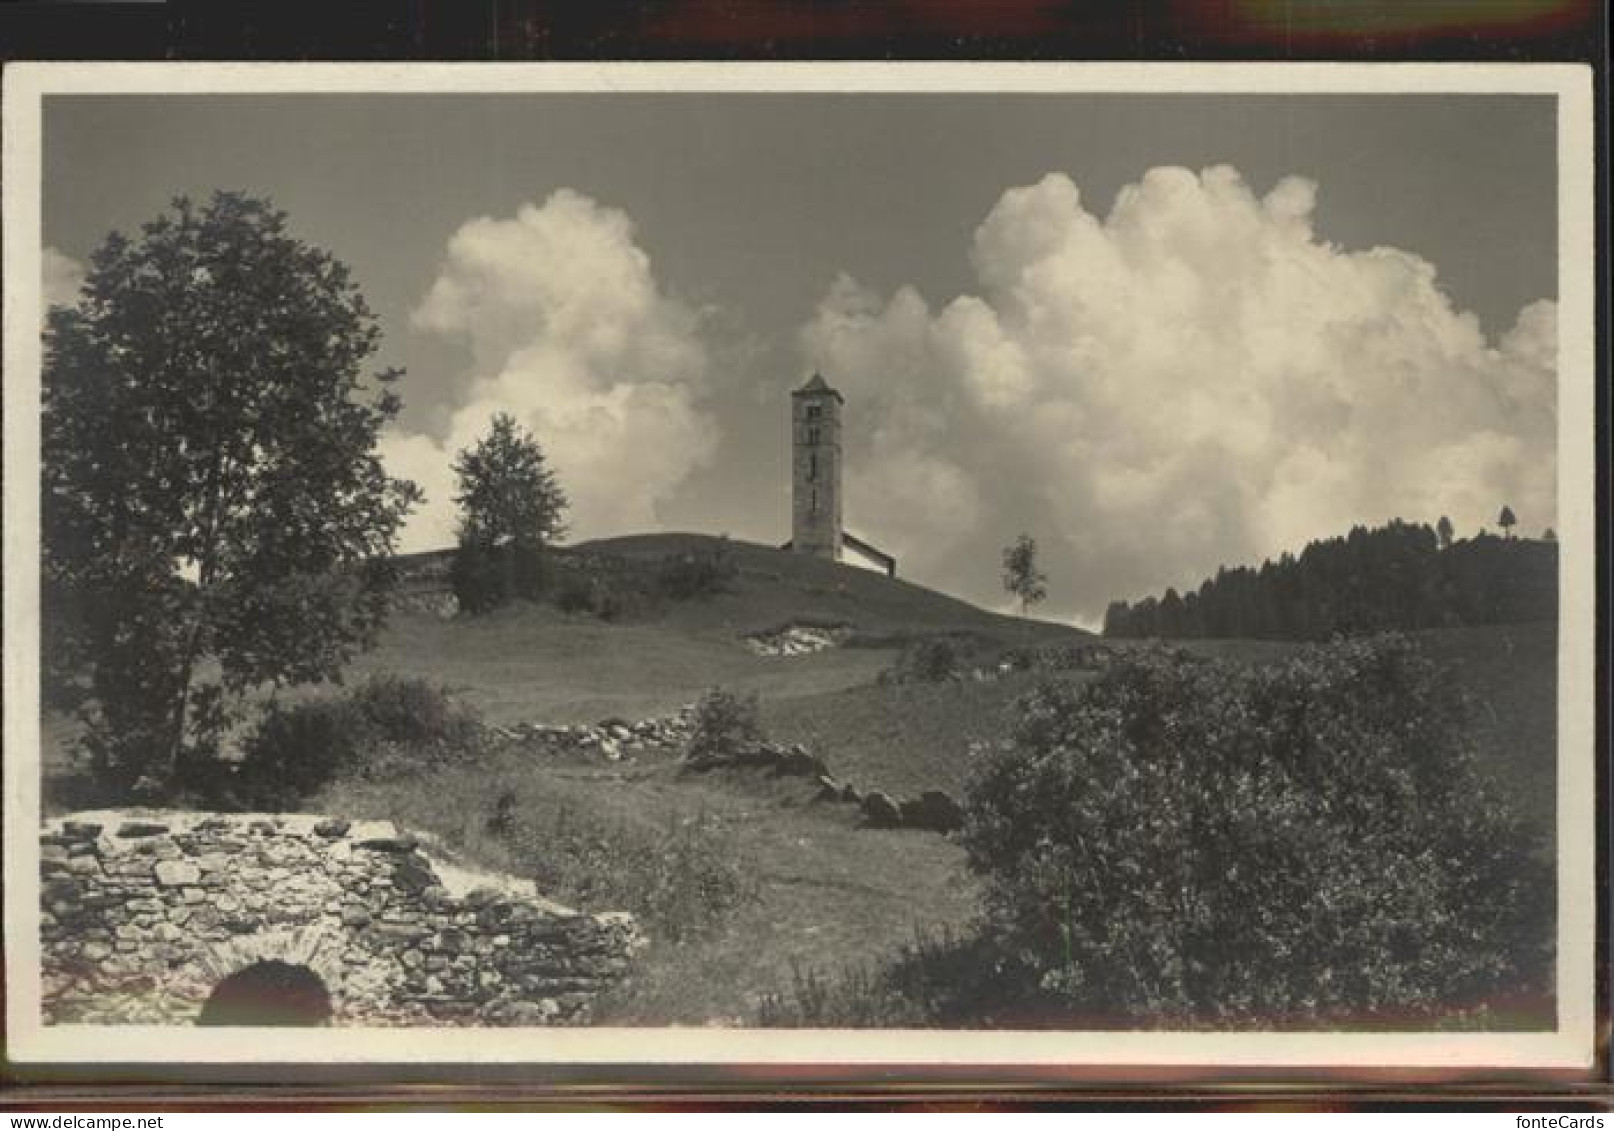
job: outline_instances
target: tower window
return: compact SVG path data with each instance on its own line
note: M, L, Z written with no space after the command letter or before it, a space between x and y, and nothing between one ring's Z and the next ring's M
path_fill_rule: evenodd
M810 495L810 513L815 516L819 513L818 498L818 493L815 488Z
M807 443L811 445L816 445L820 443L820 430L816 427L809 427L807 431Z
M822 414L822 406L814 404L806 406L806 419L814 421L820 419Z
M810 452L807 476L809 481L815 481L817 478L818 469L817 452Z

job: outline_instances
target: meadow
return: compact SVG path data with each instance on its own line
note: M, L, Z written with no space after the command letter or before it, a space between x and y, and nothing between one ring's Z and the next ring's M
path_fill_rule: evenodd
M473 863L531 877L547 896L593 910L632 909L645 921L652 943L633 978L598 1004L600 1024L754 1024L770 998L816 980L866 976L908 945L969 930L981 912L981 888L956 840L925 831L868 829L855 805L819 800L814 782L741 770L690 774L670 751L620 761L496 746L466 762L341 777L304 802L307 810L389 819L431 833ZM471 619L397 611L376 648L354 665L349 682L380 673L423 678L444 687L491 723L579 723L667 714L718 686L759 696L762 726L773 741L806 745L840 782L907 795L933 787L960 794L976 746L1005 734L1019 698L1046 674L995 671L995 658L1017 647L1090 644L1092 637L1069 626L1000 616L904 582L762 548L738 545L739 570L728 591L614 623L541 605L520 605ZM1551 625L1533 624L1433 631L1418 638L1470 696L1484 763L1543 839L1551 834L1554 795L1555 635ZM939 682L882 680L912 643L940 637L961 642L963 677ZM744 638L794 623L836 626L848 633L844 645L802 656L758 656ZM1297 646L1271 642L1193 641L1185 647L1255 665L1281 659ZM46 778L70 777L69 723L49 719ZM616 540L611 553L657 555L711 544L677 537ZM1076 669L1051 678L1080 683L1095 673Z

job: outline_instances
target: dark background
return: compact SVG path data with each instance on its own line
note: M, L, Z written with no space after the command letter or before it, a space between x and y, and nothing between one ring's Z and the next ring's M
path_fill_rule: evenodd
M237 2L222 0L12 0L0 3L0 59L352 60L733 59L1272 59L1593 61L1605 58L1606 10L1598 0L636 0L389 0Z

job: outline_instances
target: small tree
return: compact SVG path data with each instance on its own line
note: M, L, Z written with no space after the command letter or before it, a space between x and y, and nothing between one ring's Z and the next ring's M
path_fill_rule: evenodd
M741 752L763 741L764 735L760 717L759 699L755 692L745 694L718 687L709 690L698 700L693 720L693 728L685 750L685 758L695 763Z
M388 477L374 450L378 432L399 408L392 371L375 374L369 388L362 368L380 340L376 321L341 262L287 233L285 215L262 200L221 192L200 209L181 197L134 240L114 232L95 253L77 305L51 310L44 340L42 447L43 609L53 618L46 632L77 635L94 696L85 743L108 785L166 793L189 757L205 758L247 689L332 679L355 652L369 643L384 614L389 560L398 526L419 495L413 484Z
M457 456L454 466L460 488L455 498L461 509L457 552L453 569L453 585L462 609L472 613L488 611L515 598L533 600L543 593L542 554L545 545L565 531L562 516L569 503L535 438L507 413L495 414L488 435Z
M1511 529L1517 523L1517 519L1509 505L1503 505L1497 520L1504 532L1504 537L1511 538Z
M1046 577L1037 567L1037 544L1029 534L1022 533L1012 544L1004 548L1002 556L1003 584L1006 591L1019 599L1022 615L1027 615L1030 607L1046 597Z
M1439 519L1436 528L1439 549L1446 549L1451 546L1454 536L1454 528L1449 516L1442 515Z

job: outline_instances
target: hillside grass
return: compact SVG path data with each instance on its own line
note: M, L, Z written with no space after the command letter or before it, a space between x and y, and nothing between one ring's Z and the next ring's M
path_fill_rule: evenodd
M960 791L969 771L971 745L1004 733L1016 701L1040 676L1018 672L989 682L867 684L763 701L763 725L780 741L804 743L822 756L837 777L865 788L910 795L928 787ZM1552 835L1556 808L1556 629L1549 623L1435 630L1413 636L1432 658L1447 668L1473 703L1476 739L1485 768L1504 786L1525 817L1543 835ZM1164 645L1247 663L1275 663L1305 646L1299 642L1193 639ZM1062 673L1058 678L1076 683L1092 678L1092 672ZM1106 641L1117 649L1152 647L1141 641Z
M849 625L866 637L888 636L898 641L919 635L950 631L977 634L1006 646L1067 642L1090 638L1090 634L1071 625L998 614L913 583L841 563L796 554L761 545L694 534L652 534L600 540L573 547L578 551L615 555L627 559L653 559L682 554L709 555L721 549L738 569L729 591L711 597L667 604L659 621L667 627L686 632L716 631L733 635L767 631L794 622Z
M693 844L736 869L747 895L705 921L694 907L686 924L661 931L629 983L600 1003L598 1021L619 1024L706 1024L750 1021L763 997L797 984L803 973L872 969L920 935L965 929L979 909L980 892L956 843L931 833L863 830L853 807L812 804L810 784L743 772L686 775L666 761L610 765L505 752L450 769L406 772L384 781L342 780L307 802L306 809L382 818L436 833L480 865L531 876L545 895L604 911L596 899L639 898L661 881L650 856L655 844ZM735 542L730 548L740 569L728 593L669 604L654 618L615 624L541 605L517 605L483 617L442 620L423 613L394 613L377 647L352 666L348 683L374 672L423 677L455 690L490 721L585 722L668 713L716 685L758 694L770 738L809 745L841 780L906 796L931 787L961 792L972 743L1000 735L1017 698L1037 677L1019 673L988 682L876 683L908 641L935 634L964 634L987 649L1080 642L1091 637L1068 626L1001 616L913 585L848 567ZM1484 760L1535 826L1550 835L1555 807L1556 640L1552 624L1458 629L1419 635L1474 698ZM859 644L796 657L757 657L741 637L795 623L848 625ZM71 807L71 793L51 790L73 772L63 749L74 727L55 717L46 719L44 760L48 811ZM590 544L589 548L630 557L711 551L716 539L660 534ZM1282 658L1298 647L1287 642L1185 641L1191 650L1256 662ZM517 845L488 831L487 818L507 791L531 836ZM590 887L580 869L566 867L584 840L604 846L591 859L629 874Z
M671 1025L754 1023L769 995L800 993L803 980L852 989L919 938L966 936L980 908L980 890L955 842L924 833L864 830L851 806L812 804L810 784L741 771L691 775L666 762L612 767L507 754L486 764L378 783L345 783L312 802L312 808L388 818L436 832L486 865L530 875L552 897L575 898L563 871L516 857L483 829L486 815L500 791L513 790L531 819L598 828L604 838L632 845L698 826L711 849L739 869L750 896L686 937L657 940L628 983L599 1004L600 1024ZM972 742L1001 734L1016 700L1038 677L1019 673L989 682L866 684L763 699L763 723L773 739L808 743L840 779L905 795L933 787L961 791ZM1479 707L1481 754L1538 830L1550 836L1553 807L1553 627L1539 624L1425 634L1424 647L1450 668ZM1281 659L1299 646L1272 642L1195 641L1191 649L1256 663ZM747 662L769 669L804 670L835 652L770 662L745 653ZM1539 1002L1521 1002L1519 1024L1534 1024ZM1092 674L1078 671L1060 678L1081 681ZM617 867L634 867L628 854Z
M724 685L770 697L809 694L855 686L873 680L894 653L881 649L837 649L802 657L759 657L750 652L736 633L719 628L685 629L661 622L616 624L539 605L517 604L483 616L444 620L418 613L394 614L378 646L353 664L354 673L393 672L430 677L460 692L492 722L537 721L556 723L595 722L610 716L643 717L668 713L696 699L709 686Z
M936 931L973 919L979 908L979 891L964 871L961 847L926 833L860 829L852 806L812 804L806 783L744 774L684 774L674 765L609 768L505 753L473 765L376 781L347 780L334 784L307 804L309 811L338 812L357 818L384 818L435 834L479 864L532 878L545 896L597 911L626 909L641 914L652 943L629 980L598 1003L594 1019L599 1024L668 1025L743 1024L754 1015L766 995L789 983L795 971L845 963L874 964L924 931ZM626 875L587 891L563 865L581 837L595 845L602 867L625 872L655 868L641 850L645 844L672 842L693 829L702 847L736 870L746 897L703 921L695 907L674 924L621 899L654 888L655 878ZM488 829L487 818L504 792L513 793L532 830L532 839L518 849Z
M766 701L818 695L871 683L908 640L941 633L966 634L996 648L1078 641L1088 635L1072 626L998 615L920 586L853 567L746 543L688 534L660 534L588 542L574 549L632 559L660 559L679 554L713 554L720 545L739 570L726 593L665 603L652 618L613 623L540 604L517 603L487 615L446 620L421 612L395 611L376 648L355 661L354 673L388 672L429 677L461 692L492 721L592 722L615 715L638 717L671 712L715 685L758 694ZM778 629L793 623L846 626L855 633L855 645L797 657L758 657L744 645L744 636Z
M1016 698L1036 682L1036 675L1017 673L991 682L960 682L872 684L762 703L763 727L778 741L803 744L822 757L839 780L850 782L865 791L875 789L909 797L932 787L959 796L968 773L971 745L1002 735ZM1076 673L1072 678L1087 678L1086 673Z

